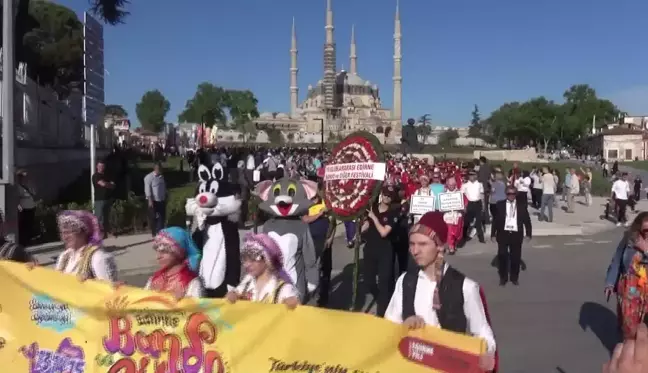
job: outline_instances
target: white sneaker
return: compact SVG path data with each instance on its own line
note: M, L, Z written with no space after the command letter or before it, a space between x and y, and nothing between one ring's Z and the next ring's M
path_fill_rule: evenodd
M622 225L619 221L617 224L616 222L616 226L619 227Z
M631 226L630 225L630 223L629 222L625 222L624 226L627 227Z

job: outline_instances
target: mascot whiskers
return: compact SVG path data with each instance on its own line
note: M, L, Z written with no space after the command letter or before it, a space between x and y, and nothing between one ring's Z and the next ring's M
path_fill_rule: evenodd
M258 207L272 217L263 224L262 231L274 239L279 245L283 253L284 263L284 268L290 276L298 290L303 302L307 301L309 293L315 290L319 279L318 264L315 249L308 224L301 220L301 216L305 215L313 204L311 200L317 194L317 186L315 182L284 177L276 181L264 181L258 184L255 191L262 201Z
M235 286L239 283L241 274L240 245L239 231L237 225L241 207L241 200L237 197L231 184L228 183L225 171L221 165L217 163L210 169L204 165L200 165L198 169L198 176L200 181L195 198L187 199L185 208L187 216L194 218L197 228L192 236L198 247L202 249L202 258L199 270L199 274L204 284L206 297L214 298L226 296L228 286Z

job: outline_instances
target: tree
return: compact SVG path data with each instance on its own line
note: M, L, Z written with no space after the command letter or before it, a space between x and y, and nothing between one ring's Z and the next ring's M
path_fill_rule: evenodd
M142 127L143 128L157 133L164 129L165 123L165 118L170 108L170 103L159 90L153 90L145 92L140 101L136 106L136 115Z
M273 128L272 128L265 129L266 134L267 132L269 142L272 144L282 144L284 143L284 139L282 134L281 131Z
M417 124L416 130L417 134L421 139L424 144L427 142L428 137L432 132L430 114L425 114L419 118Z
M124 106L114 104L110 104L105 106L105 115L108 116L116 118L123 118L128 117L128 112L122 107Z
M564 119L559 127L561 140L564 140L566 144L572 145L576 143L580 137L587 135L591 127L592 121L596 118L598 128L602 127L610 123L614 123L618 118L620 111L611 101L598 98L595 90L585 83L572 86L564 92L563 97L566 101L563 105L563 115Z
M179 122L202 123L211 128L217 122L224 124L227 122L225 110L229 102L229 98L225 89L208 82L203 82L198 85L196 92L192 98L185 103L185 108L178 117Z
M474 108L471 114L472 116L471 123L468 129L468 136L475 138L481 138L482 134L482 126L479 109L475 103Z
M232 119L232 127L242 133L245 141L252 135L256 136L258 130L252 121L254 118L258 118L259 114L257 106L258 101L253 93L248 90L243 91L231 90L226 92L225 105Z
M451 129L449 130L443 131L439 136L438 143L445 146L449 145L453 145L455 140L460 137L457 131L458 130Z

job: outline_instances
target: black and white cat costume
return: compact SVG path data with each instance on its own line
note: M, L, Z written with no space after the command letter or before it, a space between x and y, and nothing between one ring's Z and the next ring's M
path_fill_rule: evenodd
M199 275L203 282L205 289L205 296L211 298L225 297L229 286L234 287L240 282L241 272L240 245L239 231L237 226L242 202L235 193L233 186L229 183L225 170L220 164L216 163L210 168L201 164L198 169L198 176L200 181L195 198L187 199L185 208L188 218L193 218L196 222L197 228L192 236L198 248L202 250L202 258L199 269Z

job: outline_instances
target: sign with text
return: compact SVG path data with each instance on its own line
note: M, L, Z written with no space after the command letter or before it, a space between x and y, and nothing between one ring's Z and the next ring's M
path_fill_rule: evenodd
M0 314L0 364L6 372L132 373L143 372L212 372L217 373L282 372L357 372L367 373L388 372L426 373L437 372L478 372L479 355L485 351L485 342L480 339L431 327L410 331L404 326L370 315L303 306L290 310L284 305L265 304L242 301L233 304L221 299L186 298L179 301L172 295L123 286L116 290L106 282L92 281L79 282L76 277L44 268L27 269L23 264L0 261L0 280L3 285Z
M464 209L464 197L463 193L458 191L459 192L447 192L438 194L439 202L439 210L443 212L455 211Z
M422 215L428 212L436 210L435 202L436 198L432 195L427 196L419 195L412 195L410 201L410 209L409 213L415 215Z
M378 163L368 162L366 163L348 163L328 165L325 168L324 181L343 180L353 179L358 180L377 180L384 181L386 170L386 163Z

